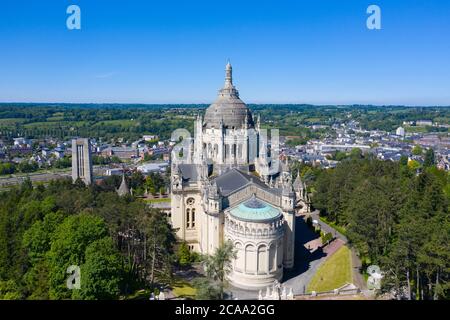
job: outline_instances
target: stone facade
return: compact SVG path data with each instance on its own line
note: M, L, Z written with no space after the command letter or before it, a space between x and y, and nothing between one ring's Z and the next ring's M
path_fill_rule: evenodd
M72 140L72 178L74 182L79 178L87 185L92 184L92 168L91 149L91 145L89 139L85 138L78 138Z
M205 254L213 254L224 241L231 241L236 249L237 257L233 263L233 271L227 276L232 284L240 288L257 289L264 287L282 278L284 268L292 268L294 263L295 223L294 207L298 201L299 190L294 190L289 167L284 165L262 172L257 170L262 166L269 167L279 163L268 158L266 149L260 147L268 144L262 138L259 117L255 125L250 109L239 99L239 94L232 81L232 67L227 63L224 89L220 90L217 100L206 111L204 119L198 115L194 127L194 138L190 140L188 157L181 161L176 153L172 153L171 182L171 220L180 240L186 241L190 249Z

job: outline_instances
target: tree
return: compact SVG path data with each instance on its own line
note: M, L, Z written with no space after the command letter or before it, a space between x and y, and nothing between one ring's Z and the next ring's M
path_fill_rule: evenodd
M117 298L120 292L121 275L121 258L110 237L106 237L93 242L87 246L85 253L85 262L81 267L81 285L80 290L74 290L74 298L91 300L96 299L113 299Z
M85 260L85 252L87 247L95 241L108 236L108 230L102 218L84 213L66 218L62 224L56 228L50 250L48 254L49 263L50 291L50 299L59 299L70 298L72 294L66 287L66 281L67 275L66 271L69 266L74 265L80 266L84 264Z
M418 170L421 166L419 162L415 160L411 160L408 162L408 166L411 170L415 171Z
M191 254L186 243L187 242L182 242L179 246L177 253L178 261L179 265L183 267L189 266L192 261L191 260Z
M322 233L321 236L322 245L327 245L333 238L333 237L332 233Z
M350 153L350 157L354 159L361 159L363 156L362 150L359 148L355 148L353 149L352 149Z
M417 146L414 146L412 150L412 154L418 156L423 154L423 150L419 145L415 145Z
M21 161L23 162L19 163L18 168L22 173L28 173L36 171L39 168L37 163L34 161L29 162L27 161Z
M384 275L382 282L382 291L395 294L397 298L418 299L445 299L449 297L449 264L450 248L448 244L450 232L450 225L448 221L449 199L447 194L449 181L448 174L434 166L425 169L420 174L416 174L402 164L371 159L351 159L341 163L334 169L320 172L314 184L313 205L337 225L346 227L348 239L359 252L364 264L378 264Z
M231 264L233 259L236 259L236 252L233 245L231 241L227 241L217 249L213 255L207 256L205 257L204 261L203 261L207 277L212 280L218 282L220 295L220 299L223 299L224 295L224 288L226 280L226 276L231 270Z
M12 280L9 280L5 281L0 281L0 299L3 300L18 300L22 298L22 294L20 292L17 284Z
M10 163L0 163L0 175L12 174L14 173L16 169L14 164Z
M221 299L222 295L222 291L221 290L218 286L211 283L209 279L205 278L199 278L194 280L193 284L195 289L196 289L196 299L199 300L217 300Z
M56 228L63 221L64 217L63 212L57 211L59 212L51 212L46 214L43 221L39 220L34 223L25 233L22 240L23 246L27 252L29 268L24 277L27 293L30 297L30 299L49 299L49 280L48 276L49 270L48 261L46 255L50 249L51 243L51 239ZM46 197L41 204L41 207L46 208L47 210L51 208L52 197Z
M135 190L143 186L144 182L145 182L145 178L141 172L139 171L134 171L130 177L129 182L129 187L134 189Z
M434 150L430 148L431 149L427 149L427 151L425 152L424 161L424 165L423 163L424 168L426 168L434 166L435 164L436 163Z
M26 179L22 184L0 194L0 278L3 288L14 288L4 290L3 296L11 299L16 292L21 298L34 299L52 299L87 298L111 299L135 289L141 289L151 281L163 283L172 277L174 233L164 213L148 209L144 202L131 198L120 198L112 185L98 185L86 186L82 183L74 185L70 178L50 181L48 185L33 187L30 179ZM85 286L86 292L66 289L67 269L70 265L80 266L82 272L95 287ZM110 276L118 271L115 257L120 257L120 286L116 276ZM100 245L97 241L111 237L112 245ZM98 274L94 270L105 270L105 278ZM94 242L95 250L87 250ZM98 256L88 253L96 251ZM105 266L115 266L112 270Z
M175 234L164 212L156 209L149 209L151 210L141 217L142 230L144 235L144 255L145 270L149 277L150 286L153 290L156 279L164 281L172 278L172 263L173 247L176 241Z
M64 157L59 159L54 163L54 167L57 168L64 169L62 168L67 168L71 167L72 161L71 162L71 157L67 156Z

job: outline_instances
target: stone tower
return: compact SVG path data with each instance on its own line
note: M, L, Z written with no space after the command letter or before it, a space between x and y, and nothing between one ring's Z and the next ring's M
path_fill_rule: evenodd
M91 145L89 139L85 138L78 138L72 140L72 177L73 183L79 178L87 185L92 184L92 168L91 149Z

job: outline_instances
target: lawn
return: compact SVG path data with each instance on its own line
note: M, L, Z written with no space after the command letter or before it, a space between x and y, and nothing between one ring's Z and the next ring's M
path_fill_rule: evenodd
M148 300L150 297L150 290L146 289L147 290L144 289L140 290L139 290L129 295L121 297L120 299L123 300Z
M152 199L146 199L145 201L149 203L155 203L170 202L171 200L171 198L156 198Z
M324 262L318 269L308 286L308 292L314 291L319 292L330 291L352 282L351 252L347 246L343 246Z
M179 279L174 280L173 284L171 285L173 294L177 297L180 298L190 298L194 299L196 294L196 289L192 287L192 285L188 282L184 280L177 278Z

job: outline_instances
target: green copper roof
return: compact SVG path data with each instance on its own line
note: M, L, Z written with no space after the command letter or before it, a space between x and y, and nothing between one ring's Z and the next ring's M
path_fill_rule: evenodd
M236 207L230 210L230 214L234 217L241 220L248 221L262 222L263 221L272 220L280 216L282 214L279 210L263 201L262 201L254 197L240 204Z

